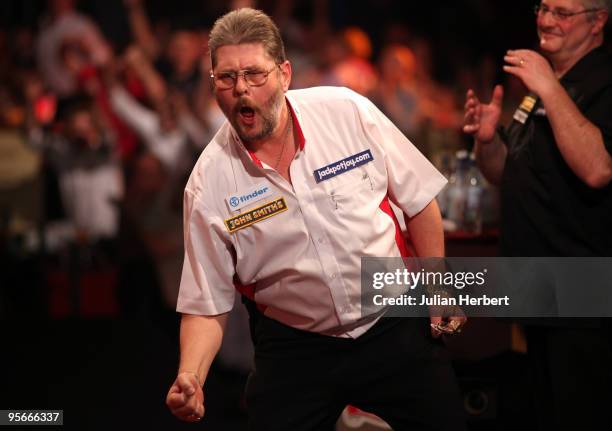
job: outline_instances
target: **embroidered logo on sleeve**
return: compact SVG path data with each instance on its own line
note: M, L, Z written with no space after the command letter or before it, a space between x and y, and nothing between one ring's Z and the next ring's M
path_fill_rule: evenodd
M263 182L244 190L242 190L234 194L227 197L226 201L230 210L232 211L236 211L272 195L273 191L271 187L265 182Z
M368 163L374 160L371 152L368 148L368 150L355 154L344 159L318 169L313 172L317 183L324 181Z
M282 197L238 215L225 220L225 224L229 232L233 233L239 230L250 226L260 221L264 220L287 210L288 208L286 204L285 199Z
M526 120L533 109L536 103L536 98L532 95L528 95L524 97L524 98L518 108L515 112L513 116L514 119L522 124L525 124Z

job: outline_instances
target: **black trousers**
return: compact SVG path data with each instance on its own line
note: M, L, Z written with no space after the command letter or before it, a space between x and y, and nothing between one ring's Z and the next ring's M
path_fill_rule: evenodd
M538 424L538 429L543 430L612 429L612 415L610 411L612 404L612 342L610 330L602 327L596 328L581 328L538 326L528 326L526 331Z
M340 339L294 329L260 315L251 321L255 350L255 369L249 377L246 392L250 431L331 431L344 407L349 404L379 416L389 423L395 431L411 430L448 430L459 431L465 429L464 415L460 402L459 391L446 349L441 341L432 339L429 333L428 319L383 318L366 333L357 339Z

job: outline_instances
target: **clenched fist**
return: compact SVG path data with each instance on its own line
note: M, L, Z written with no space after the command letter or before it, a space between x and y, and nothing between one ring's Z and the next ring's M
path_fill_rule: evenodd
M204 395L197 374L190 372L180 372L170 388L166 399L166 403L172 413L180 419L189 422L195 422L200 420L204 414Z

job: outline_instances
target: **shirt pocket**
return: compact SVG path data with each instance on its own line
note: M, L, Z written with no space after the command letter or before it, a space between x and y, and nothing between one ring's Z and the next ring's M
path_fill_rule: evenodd
M349 173L342 175L345 178L338 178L343 181L337 181L330 184L327 189L327 196L333 211L340 211L345 212L362 207L373 199L375 186L373 178L365 167L360 167Z

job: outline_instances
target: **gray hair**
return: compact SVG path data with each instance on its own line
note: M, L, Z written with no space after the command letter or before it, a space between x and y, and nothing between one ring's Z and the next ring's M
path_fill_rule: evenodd
M209 49L213 68L216 64L216 52L218 48L227 45L235 45L249 43L262 43L266 53L278 64L282 63L286 60L286 56L283 42L278 28L271 18L262 11L249 8L242 8L230 12L219 18L215 23L209 35Z
M582 0L583 6L587 9L593 9L604 10L608 12L612 9L612 0Z

